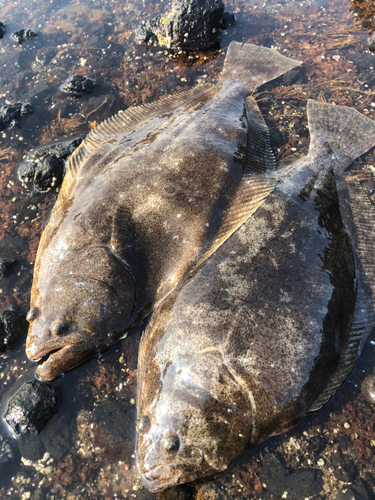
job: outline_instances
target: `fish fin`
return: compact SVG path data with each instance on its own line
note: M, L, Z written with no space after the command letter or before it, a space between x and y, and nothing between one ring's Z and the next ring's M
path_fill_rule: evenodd
M253 98L248 97L246 102L249 111L248 122L248 140L246 156L246 163L244 166L245 173L254 173L259 174L276 170L276 162L271 147L269 129L266 124L257 104Z
M357 273L357 292L356 305L350 333L345 345L342 350L338 366L333 377L319 397L310 408L309 411L316 411L335 394L352 370L362 350L368 336L375 325L375 263L374 259L375 233L374 223L375 217L375 208L368 197L361 189L357 171L338 178L338 191L342 216L344 224L352 244Z
M353 160L366 152L375 145L375 122L363 115L355 109L344 106L337 106L308 99L307 112L310 135L310 144L309 153L318 154L321 150L325 154L330 154L337 162L337 159L341 160L339 166L335 164L335 170L339 169L344 170L351 164Z
M214 240L210 246L203 253L194 267L194 270L210 257L257 209L263 203L267 197L274 189L279 181L275 177L263 175L262 176L248 175L244 175L240 185L236 194L225 214L223 218Z
M272 80L296 67L300 66L302 62L283 56L275 50L251 44L246 44L232 41L229 45L220 79L221 82L228 81L241 83L246 86L249 94L257 87L267 82Z
M92 147L96 148L98 144L107 141L110 137L115 137L131 129L140 123L152 118L169 112L184 104L189 102L201 96L208 91L213 88L213 84L203 84L195 87L187 91L177 93L163 97L156 101L146 104L138 106L130 107L124 111L120 111L117 115L109 118L101 123L90 132L84 142L86 148Z

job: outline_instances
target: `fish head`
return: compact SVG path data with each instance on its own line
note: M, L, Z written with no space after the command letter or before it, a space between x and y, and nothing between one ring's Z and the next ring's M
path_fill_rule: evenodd
M245 451L250 440L251 428L251 411L247 400L238 384L224 365L220 354L211 353L207 355L197 355L187 360L180 359L175 363L166 362L160 369L160 379L155 383L153 372L142 369L139 389L137 457L138 467L144 482L151 491L158 492L170 487L223 471L239 456Z
M67 262L60 265L55 260L53 270L41 267L38 276L34 279L30 309L27 318L30 323L26 345L26 353L29 359L40 362L36 373L41 379L50 380L90 359L97 353L103 351L118 339L130 325L135 298L134 284L130 274L112 255L105 247L93 247L83 251L73 253Z

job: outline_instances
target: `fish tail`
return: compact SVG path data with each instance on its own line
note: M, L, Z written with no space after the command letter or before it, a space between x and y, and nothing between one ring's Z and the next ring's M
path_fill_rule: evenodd
M375 121L368 118L353 108L342 106L337 106L312 100L308 100L307 109L308 122L310 131L310 143L309 154L316 154L320 152L325 155L329 155L335 160L335 171L339 169L344 170L358 157L366 152L375 145Z
M276 78L281 75L302 64L301 62L284 56L279 53L275 50L251 44L245 44L237 42L231 42L229 45L220 79L221 82L228 81L241 83L245 85L249 93L250 93L257 87Z

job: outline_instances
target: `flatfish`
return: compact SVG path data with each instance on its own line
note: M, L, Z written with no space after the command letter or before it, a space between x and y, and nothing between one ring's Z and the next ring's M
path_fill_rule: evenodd
M37 373L40 378L51 380L62 372L69 370L107 348L150 312L168 293L211 254L253 213L275 186L273 158L269 148L268 131L255 101L248 97L254 88L301 64L270 49L234 42L229 46L220 80L216 85L204 85L187 92L165 98L151 104L129 109L108 120L92 131L71 158L61 190L49 222L42 235L36 259L29 315L30 325L26 348L27 356L33 360L41 360Z
M307 109L311 140L308 155L278 170L280 182L261 207L205 263L187 283L176 288L154 312L142 341L139 354L138 421L137 461L145 483L153 492L225 470L230 463L251 447L271 436L282 433L299 423L309 411L317 410L335 393L352 369L375 322L375 265L373 254L375 239L375 208L362 190L355 173L347 170L353 160L375 145L375 123L353 109L309 101Z

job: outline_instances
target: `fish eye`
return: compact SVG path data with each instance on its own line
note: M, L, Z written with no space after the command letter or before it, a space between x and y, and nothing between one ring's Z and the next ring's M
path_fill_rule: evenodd
M31 322L37 318L38 314L38 309L36 307L32 307L34 308L30 309L26 317L26 320L29 322Z
M64 333L65 333L69 326L67 322L63 320L57 320L52 324L51 329L52 334L53 334L57 336L61 335Z
M147 416L143 416L140 420L137 427L140 434L146 433L150 428L151 426L151 422L150 418L146 415Z
M161 447L164 454L168 455L172 455L176 453L177 453L180 444L179 439L176 435L168 435L170 436L165 436L161 441Z

